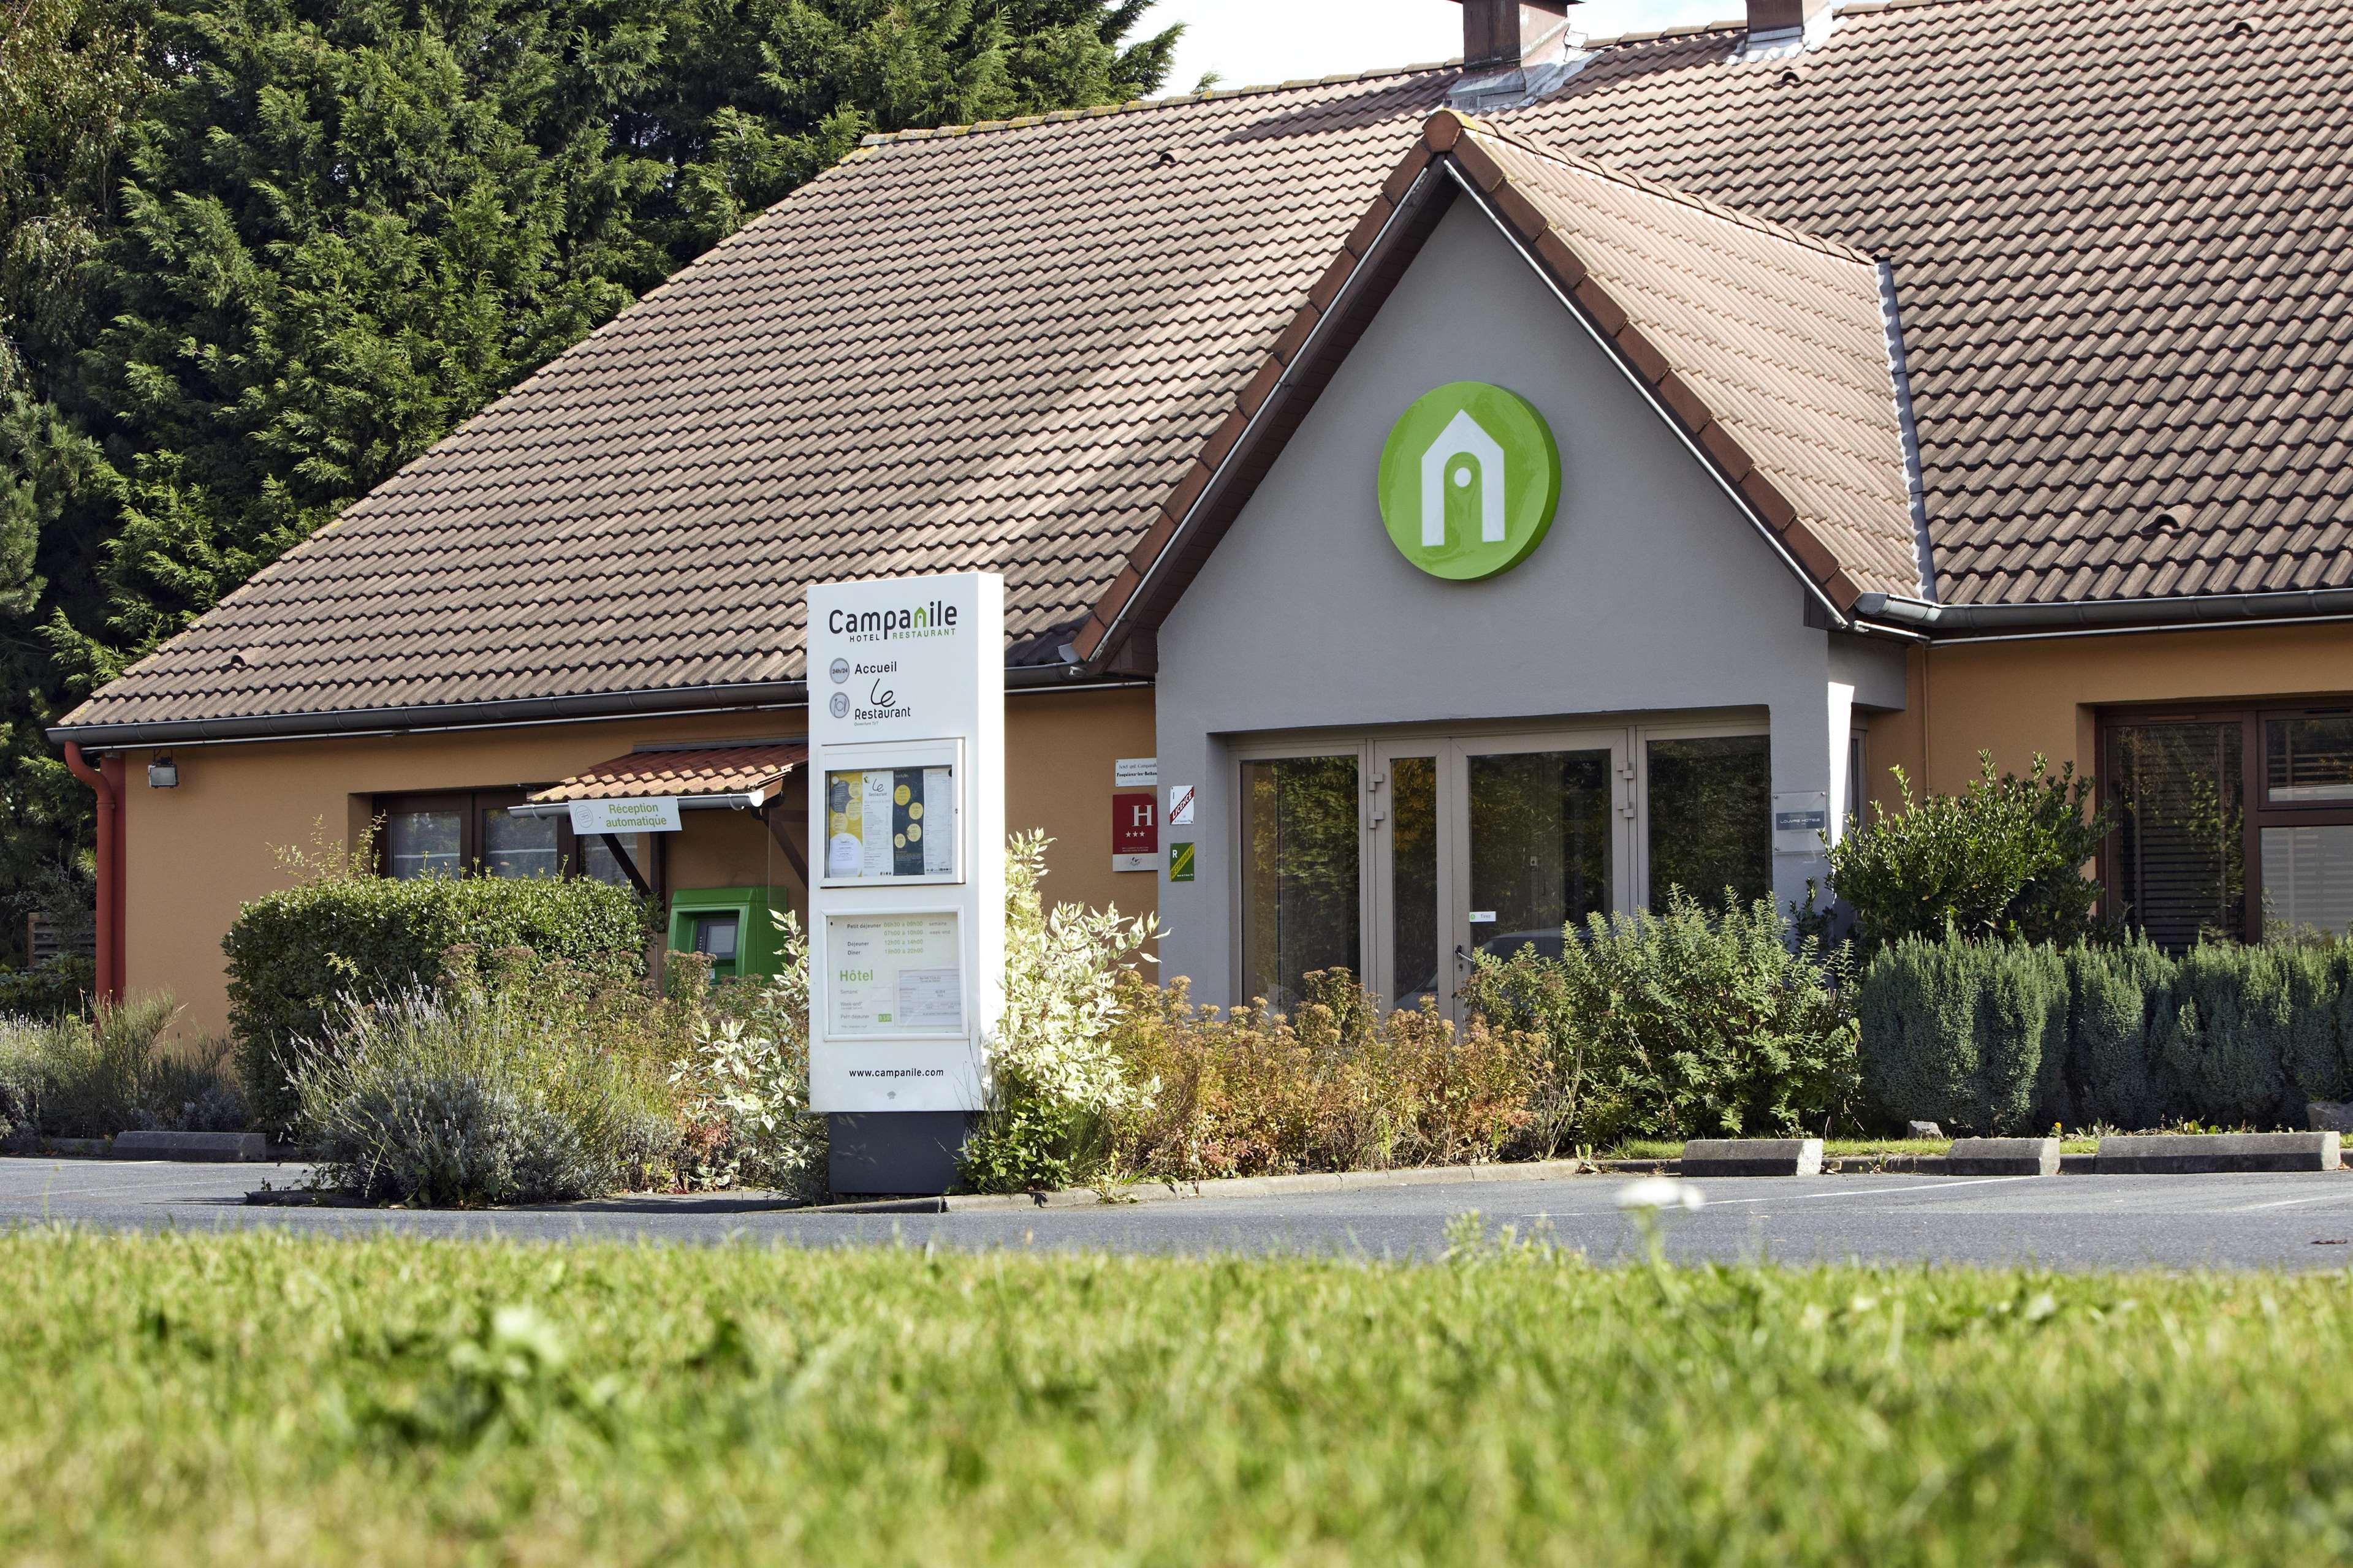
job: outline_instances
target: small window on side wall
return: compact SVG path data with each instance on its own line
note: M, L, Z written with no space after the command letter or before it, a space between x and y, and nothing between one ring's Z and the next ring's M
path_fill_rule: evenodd
M470 874L506 878L586 876L618 886L629 880L612 851L597 838L577 839L563 816L518 815L512 808L522 804L525 792L511 789L376 796L373 806L380 822L379 850L384 874L396 879Z

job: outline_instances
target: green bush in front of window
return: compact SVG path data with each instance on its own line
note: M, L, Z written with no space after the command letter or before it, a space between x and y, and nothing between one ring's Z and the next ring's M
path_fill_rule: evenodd
M1728 889L1722 908L1704 907L1676 889L1661 912L1592 916L1567 929L1562 956L1555 959L1528 947L1505 959L1482 954L1462 994L1466 1008L1500 1031L1529 1033L1545 1042L1564 1125L1558 1143L1604 1146L1624 1137L1703 1138L1820 1133L1848 1112L1857 1082L1856 1032L1844 944L1825 951L1814 935L1794 940L1788 919L1767 899L1746 903Z
M335 874L246 902L226 938L231 1021L240 1071L259 1126L274 1133L291 1126L298 1108L289 1080L296 1043L320 1037L340 1002L380 997L434 980L450 949L468 945L486 952L520 947L604 980L642 981L648 932L645 909L630 890L584 879L424 878L406 880Z
M1853 916L1853 937L1864 959L1905 937L1938 939L1950 930L1968 939L2066 944L2097 931L2100 885L2083 874L2108 828L2105 816L2092 810L2093 781L2075 778L2072 763L2054 773L2038 752L2026 777L1996 773L1990 753L1980 752L1981 775L1957 795L1915 796L1902 769L1892 769L1902 795L1898 811L1876 808L1868 830L1851 832L1828 849L1831 889Z

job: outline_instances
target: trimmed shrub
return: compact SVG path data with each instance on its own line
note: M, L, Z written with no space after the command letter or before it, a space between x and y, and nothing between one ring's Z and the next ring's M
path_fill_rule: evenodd
M1980 753L1981 775L1958 795L1914 797L1909 779L1895 768L1902 806L1894 813L1876 807L1868 831L1851 832L1828 849L1832 890L1853 916L1853 936L1866 962L1886 944L1908 937L1935 939L1949 931L1978 940L2068 943L2096 931L2099 885L2082 874L2108 828L2105 818L2092 809L2093 782L2075 779L2072 763L2051 774L2045 757L2036 754L2027 777L1996 773L1990 753Z
M2151 1025L2174 982L2176 964L2161 949L2143 939L2116 945L2078 943L2065 953L2069 984L2068 1065L2078 1118L2084 1122L2134 1129L2161 1125L2179 1095L2161 1071L2149 1046Z
M638 979L644 974L645 913L629 890L583 879L429 878L407 880L337 875L266 895L244 905L223 943L228 959L228 994L240 1075L259 1123L273 1132L290 1125L298 1107L290 1084L292 1045L348 1021L348 1002L406 994L430 984L451 949L526 949L545 958L562 960L596 984Z
M1907 937L1883 949L1871 965L1861 986L1862 1072L1869 1100L1890 1120L1932 1119L1955 1129L1986 1134L2005 1134L2070 1119L2063 1076L2069 1018L2068 968L2055 949L2045 943L1971 943L1949 936L1938 941Z
M1793 942L1789 921L1767 900L1745 906L1728 893L1722 911L1712 911L1677 890L1663 912L1591 917L1584 931L1570 927L1560 959L1542 958L1530 948L1505 961L1483 955L1463 994L1470 1009L1500 1028L1528 1031L1545 1042L1550 1068L1544 1118L1577 1142L1600 1144L1631 1133L1674 1138L1776 1135L1824 1127L1848 1106L1857 1085L1857 1034L1842 946L1825 952L1813 935Z
M590 975L517 949L495 954L486 973L461 949L438 988L413 986L371 1001L347 1001L333 1029L296 1049L292 1083L299 1109L298 1126L328 1182L370 1199L440 1207L554 1201L674 1183L679 1140L666 1072L683 1023L668 1005L632 988L597 987Z
M2149 1031L2157 1058L2179 1083L2183 1111L2198 1120L2221 1125L2301 1124L2311 1099L2343 1099L2347 1075L2343 1038L2348 958L2343 943L2248 946L2210 942L2183 955Z

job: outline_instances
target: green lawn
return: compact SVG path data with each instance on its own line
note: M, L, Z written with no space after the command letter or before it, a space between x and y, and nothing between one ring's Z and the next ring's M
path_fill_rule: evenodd
M131 1238L22 1230L0 1236L10 1300L0 1316L0 1560L11 1563L684 1562L961 1563L2127 1563L2333 1561L2353 1552L2353 1300L2346 1276L2056 1277L2011 1271L1595 1269L1571 1256L1488 1244L1435 1266L284 1239L277 1236Z

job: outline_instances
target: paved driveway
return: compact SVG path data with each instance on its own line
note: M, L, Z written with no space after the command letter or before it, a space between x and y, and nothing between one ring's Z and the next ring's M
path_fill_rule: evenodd
M424 1236L780 1242L809 1246L891 1243L1196 1253L1224 1250L1429 1257L1442 1249L1449 1219L1475 1209L1490 1225L1537 1229L1604 1259L1626 1255L1636 1244L1613 1199L1624 1178L1607 1176L1379 1188L1275 1197L1217 1197L1067 1209L890 1215L793 1213L746 1195L625 1199L491 1214L259 1207L241 1202L249 1187L298 1184L303 1167L0 1158L0 1224L55 1222L100 1227L204 1229L263 1225L337 1236L395 1230ZM2042 1263L2072 1268L2208 1265L2342 1268L2353 1264L2353 1173L1993 1178L1852 1175L1705 1183L1707 1206L1670 1225L1669 1252L1680 1259L1870 1260Z

